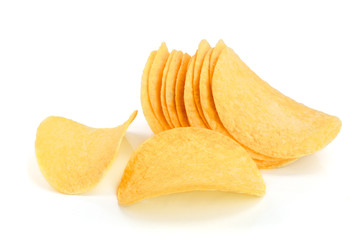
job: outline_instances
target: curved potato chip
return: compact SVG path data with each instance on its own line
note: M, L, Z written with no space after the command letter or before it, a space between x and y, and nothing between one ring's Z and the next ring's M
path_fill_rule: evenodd
M221 52L219 49L223 49L226 45L220 40L212 52L212 50L208 51L203 63L200 80L200 94L201 106L203 110L204 116L206 117L208 125L210 126L210 129L217 131L229 137L233 138L228 132L221 122L216 109L212 94L211 87L211 81L212 75L210 75L213 70L211 72L211 65L215 68L215 63L211 64L211 60L216 63L216 60L219 56ZM274 158L265 156L257 153L246 147L242 145L249 153L252 158L256 161L256 163L260 162L262 163L257 166L261 167L266 165L263 163L262 160L269 161L287 161L289 159ZM273 163L271 162L269 164L273 165Z
M219 40L216 45L210 58L210 84L211 86L211 82L213 74L215 67L215 66L222 51L226 46L223 40Z
M170 128L170 127L165 118L164 114L162 110L161 101L161 95L160 97L162 82L162 78L165 65L169 56L169 53L165 43L162 43L153 62L150 72L149 77L148 88L148 92L151 105L154 113L157 119L165 130Z
M92 128L68 119L60 117L48 117L38 127L35 144L35 150L38 164L43 175L50 185L60 192L67 194L78 194L86 192L95 186L101 179L113 162L118 153L121 142L129 125L136 118L137 111L135 111L125 123L115 128Z
M199 45L198 49L194 68L193 85L193 92L195 105L202 120L207 127L208 127L206 120L202 111L200 99L200 93L199 86L201 71L203 64L204 59L208 51L210 51L211 47L209 43L205 40L202 40Z
M176 109L179 121L182 127L186 127L190 126L186 112L184 101L184 88L186 75L189 62L191 58L186 52L185 54L183 54L181 65L178 73L176 81L175 94L175 99Z
M282 158L272 157L261 154L260 154L245 146L242 145L244 144L239 143L241 146L247 150L252 158L258 163L259 161L264 163L261 164L263 165L268 164L272 165L277 162L291 162L297 159L298 158ZM229 137L233 138L236 141L232 136ZM259 165L258 165L259 167L261 166Z
M178 73L182 60L183 54L181 51L177 51L173 57L169 70L166 81L166 89L165 93L166 97L166 102L167 110L169 114L170 120L174 126L175 127L181 127L181 125L179 121L176 109L175 98L175 91L176 81Z
M157 52L153 51L150 55L144 68L142 77L141 82L141 103L143 112L146 119L152 131L156 134L164 130L162 126L157 119L153 111L150 101L148 91L148 87L149 73Z
M161 89L160 93L161 99L161 103L162 111L168 124L171 127L169 128L174 128L174 126L172 122L171 121L167 107L166 100L166 86L167 78L169 70L172 60L174 56L177 51L175 50L173 50L170 54L169 58L168 58L163 72Z
M200 79L200 97L202 109L205 117L210 128L226 135L230 137L230 135L222 124L217 112L213 98L211 87L212 74L218 58L223 48L226 46L221 39L216 45L212 52L207 54L204 61ZM210 68L207 70L205 69Z
M296 158L313 153L326 146L329 142L335 138L341 127L341 121L336 117L317 111L295 101L277 91L260 78L245 65L232 49L225 47L221 53L215 68L212 83L212 90L217 112L224 126L233 137L239 142L249 148L261 154L272 157L285 158Z
M214 131L202 128L196 128L189 127L185 128L177 128L166 131L154 136L143 143L132 155L126 167L117 191L118 202L123 205L133 203L144 199L167 194L191 191L200 191L211 190L228 191L247 194L257 196L263 196L265 193L265 185L262 177L256 165L245 150L237 143L232 139Z
M197 53L195 53L195 54L190 60L187 71L186 76L184 90L184 101L186 112L190 126L193 127L200 127L207 128L200 115L195 104L193 88L193 84L194 68L196 60Z
M230 135L222 124L218 115L216 111L215 102L214 104L210 83L211 75L209 75L210 67L210 56L212 55L212 51L208 51L208 52L204 60L204 61L201 73L200 82L199 87L200 85L200 100L203 113L206 119L210 129L217 131L225 135L230 136L232 135Z

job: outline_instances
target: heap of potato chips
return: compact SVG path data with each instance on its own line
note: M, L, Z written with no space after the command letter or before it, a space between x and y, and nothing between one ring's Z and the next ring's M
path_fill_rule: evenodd
M198 127L211 129L230 137L236 141L247 150L260 168L273 168L285 165L301 157L318 151L335 138L341 127L341 122L338 118L307 107L282 94L260 78L221 40L212 48L206 40L202 40L195 54L191 57L186 53L174 50L169 54L166 44L162 43L158 51L154 51L150 54L143 73L141 88L141 100L143 112L150 127L155 134L172 128L185 127Z
M275 168L289 163L305 155L313 153L327 145L339 132L342 123L338 118L309 108L287 97L271 87L247 67L235 53L220 40L213 49L204 39L193 57L174 49L170 54L164 42L157 51L152 51L144 68L141 85L141 100L143 111L149 125L156 135L147 140L135 150L127 164L117 190L118 204L127 205L147 198L174 193L201 190L211 190L228 191L263 197L265 193L265 184L258 168ZM136 110L123 125L113 128L92 128L62 117L50 117L44 120L38 128L35 144L36 155L40 169L48 183L60 192L67 194L79 194L90 190L99 182L111 165L118 153L121 142L127 129L136 116Z

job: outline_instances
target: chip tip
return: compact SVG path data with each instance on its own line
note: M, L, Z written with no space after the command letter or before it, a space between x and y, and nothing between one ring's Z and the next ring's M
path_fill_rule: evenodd
M133 112L128 119L128 121L132 122L136 117L138 113L138 110L137 110L133 111Z
M338 135L342 127L342 122L339 117L335 116L333 116L333 123L334 135L333 139Z
M126 196L124 196L126 190L122 189L120 184L119 187L117 189L117 194L116 192L118 203L121 206L126 206L132 204L130 203L133 203L126 199Z
M336 116L334 116L338 124L339 128L339 130L342 126L342 122L340 118Z
M223 39L219 39L217 43L217 45L225 45L225 41L224 43Z
M205 46L210 47L210 45L209 43L206 39L202 39L199 44L198 47L199 49L201 46Z
M164 42L162 42L160 46L160 48L163 48L168 49L166 43Z

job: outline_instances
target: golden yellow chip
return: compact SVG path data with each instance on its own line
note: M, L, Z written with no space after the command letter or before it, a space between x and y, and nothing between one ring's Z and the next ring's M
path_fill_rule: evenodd
M175 91L176 81L178 73L182 60L183 54L181 51L177 51L173 57L172 60L168 73L166 80L166 89L165 93L166 97L166 101L167 110L169 114L170 120L174 126L175 127L181 127L181 125L179 121L176 109L175 98Z
M164 130L165 130L157 119L153 111L150 101L148 93L148 87L149 73L157 52L153 51L150 55L144 68L141 83L141 103L143 112L146 119L152 131L156 134Z
M240 143L238 143L248 151L250 155L256 162L261 161L261 162L266 161L268 162L268 164L272 165L277 162L291 162L294 160L296 160L296 158L289 158L291 159L285 158L281 158L271 157L261 154L258 153ZM232 138L236 141L231 135L230 134L231 138ZM264 166L264 163L263 164ZM260 165L259 166L260 168Z
M217 112L224 126L233 137L239 142L245 146L261 154L272 157L279 158L298 158L305 155L313 153L322 148L335 138L341 127L341 122L338 118L315 110L307 107L287 97L274 89L250 70L230 48L225 47L221 53L215 68L212 83L212 90Z
M247 152L240 145L230 138L214 131L202 128L196 128L188 127L186 128L177 128L165 131L145 141L133 154L126 167L117 191L118 202L123 205L130 204L144 199L167 194L192 191L202 191L211 190L228 191L247 194L257 196L263 196L265 193L265 185L262 177L256 165Z
M160 123L163 129L171 129L165 118L164 114L162 110L160 93L161 93L162 78L165 65L169 56L169 53L165 43L162 43L158 50L152 65L149 76L148 88L148 92L151 105L154 113L157 119Z
M217 131L227 136L233 138L228 132L221 122L221 121L217 113L213 99L210 82L211 82L211 67L211 60L216 62L218 57L221 52L219 49L223 49L226 45L220 40L212 52L212 50L208 51L203 63L200 80L200 93L201 105L208 124L210 127L210 129ZM287 159L280 159L269 157L256 153L250 149L244 147L250 154L254 160L276 161L289 160ZM261 166L266 166L263 162ZM269 164L274 165L271 161ZM216 64L212 64L213 68Z
M38 128L35 143L35 150L39 167L47 182L58 191L67 194L78 194L86 192L95 186L101 179L114 160L118 153L121 142L129 125L136 118L137 111L135 111L125 123L115 128L91 128L66 118L58 117L49 117L42 122Z
M223 40L219 40L214 49L212 55L211 53L210 64L210 85L211 87L211 82L215 66L222 51L226 46Z
M169 128L174 128L174 126L172 122L171 121L167 107L166 98L166 83L169 70L172 60L174 56L177 51L175 50L173 50L170 54L169 59L168 57L163 73L162 80L161 93L160 91L161 101L162 111L168 124L171 127Z
M209 44L206 40L202 40L199 45L197 52L194 69L193 84L193 92L195 105L202 120L207 127L209 127L202 111L200 99L200 92L199 88L200 76L203 63L205 57L207 53L211 48Z
M182 127L186 127L190 126L189 123L188 118L186 114L186 111L184 103L184 88L186 75L189 62L191 58L186 52L185 54L183 54L181 65L177 75L175 91L175 100L177 115L180 123Z
M215 104L213 100L212 92L210 82L210 55L211 57L213 51L208 51L208 52L204 60L202 69L201 73L200 82L199 87L200 85L200 97L202 110L210 129L217 131L224 134L225 135L230 136L230 135L222 124L218 115L216 111Z
M191 59L188 66L185 82L184 91L184 101L186 112L190 126L195 127L200 127L207 128L200 115L195 104L193 88L193 84L194 68L196 60L197 52Z

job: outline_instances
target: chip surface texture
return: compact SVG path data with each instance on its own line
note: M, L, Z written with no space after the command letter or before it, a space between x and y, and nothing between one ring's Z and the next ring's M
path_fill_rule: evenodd
M170 129L170 127L166 120L162 109L161 100L161 93L162 79L164 70L169 54L166 44L162 43L158 50L156 55L154 59L149 73L148 88L148 92L150 101L154 114L164 130Z
M223 124L230 134L240 143L256 152L270 157L287 158L296 158L316 152L325 146L336 137L341 127L341 122L338 118L310 108L303 105L282 94L257 76L235 53L232 49L225 47L221 53L215 68L212 83L212 90L217 112Z
M48 117L38 127L35 144L35 151L39 167L43 175L50 185L60 192L67 194L78 194L86 192L95 186L102 178L105 173L111 165L117 155L123 138L127 129L136 116L137 112L136 110L125 123L115 128L92 128L63 117Z
M149 56L143 71L143 73L141 81L141 102L143 113L147 121L149 126L151 129L155 134L165 130L161 124L158 120L152 108L149 96L148 89L149 75L151 67L157 53L156 51L153 51Z
M177 128L166 131L156 135L144 142L133 154L128 163L121 180L117 193L119 203L123 205L130 204L144 199L167 194L191 191L202 191L211 190L228 191L247 194L257 196L261 196L265 194L265 185L261 175L255 163L244 149L232 139L214 131L201 128L186 127L188 128Z

